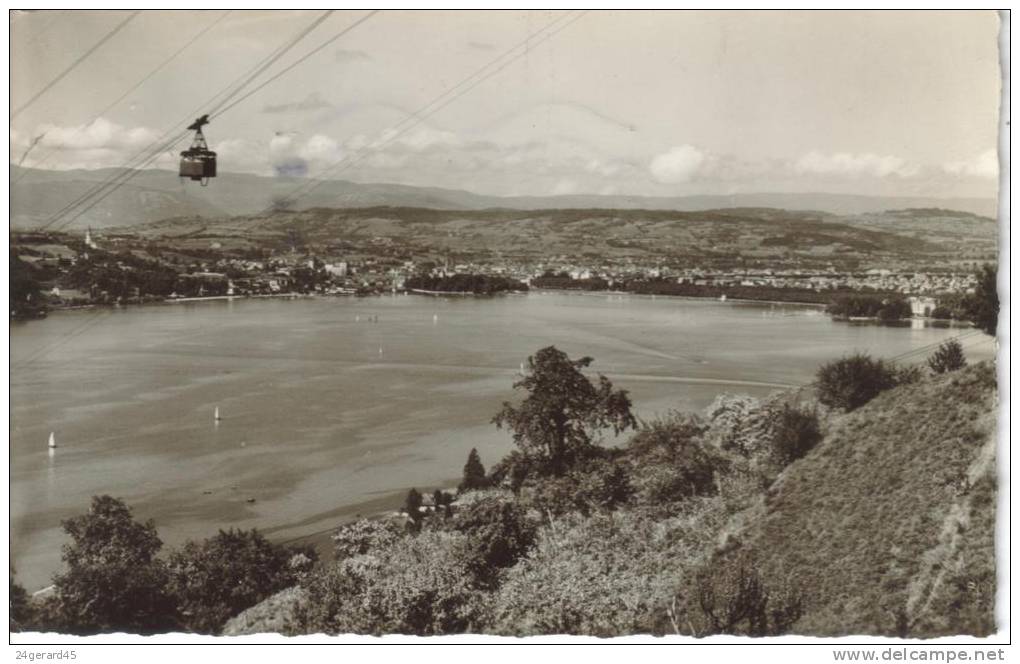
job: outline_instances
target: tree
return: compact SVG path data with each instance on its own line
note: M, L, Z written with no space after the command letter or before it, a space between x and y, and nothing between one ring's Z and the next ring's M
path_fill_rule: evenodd
M528 360L528 374L513 385L514 389L525 389L529 395L517 407L505 401L501 410L492 420L500 428L506 427L512 430L514 440L524 454L539 461L542 470L561 476L576 460L584 457L594 445L594 436L603 429L611 428L616 435L629 428L636 428L637 423L631 412L631 402L625 390L614 390L612 384L605 376L599 375L595 384L580 372L594 361L589 356L573 361L563 352L551 346L540 350Z
M479 455L476 449L472 448L470 452L466 463L463 469L463 473L462 480L458 488L460 492L463 492L485 488L488 486L485 469L481 462Z
M859 353L824 365L817 372L816 381L819 401L824 405L849 412L865 404L881 392L897 385L895 368L880 360L874 360L869 355Z
M149 634L172 630L177 624L174 602L165 590L167 574L164 564L155 556L163 545L151 520L143 524L133 520L130 509L120 500L105 495L93 497L89 513L61 522L73 543L63 546L63 558L68 570L54 578L62 630L82 634L122 631L132 633Z
M779 465L783 467L804 456L821 440L822 436L819 427L818 417L814 412L801 410L788 404L779 412L775 426L772 441L772 457Z
M422 516L420 509L422 505L422 496L415 488L411 488L405 498L404 509L415 524L419 522Z
M512 566L532 547L536 539L537 527L528 518L524 508L515 502L502 501L496 498L487 497L473 503L456 514L450 528L467 536L460 547L466 567L480 587L491 588L496 584L499 571Z
M9 631L14 632L25 631L27 627L31 625L33 621L33 612L30 598L24 587L14 581L14 570L12 568L10 578L9 607Z
M10 256L10 315L15 318L35 316L46 309L38 278L38 271L29 263L18 257L12 250Z
M997 292L997 272L994 266L985 263L977 274L977 285L974 295L969 299L968 306L971 319L982 331L994 337L996 333L999 308L999 300Z
M958 370L966 366L966 361L961 344L955 339L950 339L940 345L932 355L927 360L928 365L934 373L939 374Z
M271 543L256 530L245 531L232 528L200 543L189 541L182 548L171 553L168 563L168 590L176 600L184 625L188 630L205 634L217 634L229 618L254 605L295 582L295 573L289 564L292 552Z

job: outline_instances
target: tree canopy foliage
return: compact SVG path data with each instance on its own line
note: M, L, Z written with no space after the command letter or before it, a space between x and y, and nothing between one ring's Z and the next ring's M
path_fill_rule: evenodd
M169 576L167 590L176 600L183 625L190 631L215 635L229 618L293 583L301 569L301 564L291 565L293 553L281 547L275 546L256 530L251 531L228 529L200 543L192 541L187 543L180 549L172 552L168 559ZM304 552L304 559L310 563L309 555Z
M512 387L528 392L528 396L517 406L507 402L493 420L500 428L507 427L512 431L515 442L525 455L540 462L542 470L560 475L573 463L590 452L600 431L610 428L616 435L629 428L634 428L638 425L631 411L631 402L626 391L614 389L610 380L600 374L594 383L581 372L594 361L590 356L572 360L563 351L551 346L542 349L528 359L527 374Z
M977 275L978 281L974 295L970 302L970 314L973 321L982 331L992 336L996 335L999 307L999 301L997 289L997 271L993 265L986 264L979 270Z
M897 383L897 372L893 366L881 360L876 360L865 354L858 353L826 364L819 368L816 377L816 382L819 401L824 405L846 411L851 411L863 405L883 391L894 387Z
M875 295L855 293L841 294L832 300L826 310L831 315L839 317L872 317L887 321L898 320L911 317L911 308L906 299L897 295Z
M166 590L167 571L163 562L155 556L163 546L152 521L141 523L134 520L130 509L120 500L105 495L94 497L88 513L63 521L63 528L73 541L62 549L67 571L55 577L54 583L59 606L58 618L67 632L82 634L121 631L144 634L168 631L177 626L177 613L173 599Z
M949 339L941 344L931 356L927 360L927 364L933 373L939 374L957 370L966 366L966 359L964 355L962 346L958 340L954 339Z
M488 484L485 469L476 448L472 448L463 469L462 480L458 488L460 492L463 492L485 488Z

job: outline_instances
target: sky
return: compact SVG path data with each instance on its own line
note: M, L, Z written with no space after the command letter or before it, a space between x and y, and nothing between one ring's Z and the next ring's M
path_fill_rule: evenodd
M205 133L223 171L446 187L494 195L604 194L673 195L762 192L823 192L889 195L994 197L997 189L997 142L1000 84L997 15L991 11L441 11L381 10L212 121ZM10 162L50 169L118 167L203 112L257 64L323 15L323 10L294 11L143 11L11 119ZM130 15L128 11L16 11L11 18L11 109L19 109ZM239 97L367 15L368 11L335 11L233 99ZM158 156L152 166L172 169L187 140Z

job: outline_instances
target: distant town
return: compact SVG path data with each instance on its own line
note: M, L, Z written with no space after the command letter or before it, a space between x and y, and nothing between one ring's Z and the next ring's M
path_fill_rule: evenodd
M863 268L851 270L836 264L757 266L719 266L718 258L705 265L659 257L644 263L632 257L557 256L553 257L463 256L395 247L387 238L375 238L365 246L288 247L228 246L214 240L199 248L123 232L109 233L88 229L83 233L12 232L12 317L34 317L59 308L207 298L310 295L357 296L397 292L492 294L496 292L544 289L629 292L633 293L831 304L838 296L855 293L907 299L912 316L957 318L960 299L975 291L975 271L956 264L919 268Z

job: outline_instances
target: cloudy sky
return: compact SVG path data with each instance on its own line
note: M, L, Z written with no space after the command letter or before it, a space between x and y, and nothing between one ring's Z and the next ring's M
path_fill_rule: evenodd
M223 170L462 188L488 194L608 193L660 195L780 191L818 191L892 195L995 196L998 165L996 154L999 97L998 18L994 12L650 12L600 11L415 12L388 10L377 13L265 87L215 118L205 132ZM57 169L121 166L168 131L212 107L211 100L324 13L320 11L143 11L12 119L11 162ZM129 11L15 13L11 19L12 109L20 108L130 15ZM242 92L238 97L368 14L337 10ZM173 169L174 151L168 149L153 164Z

